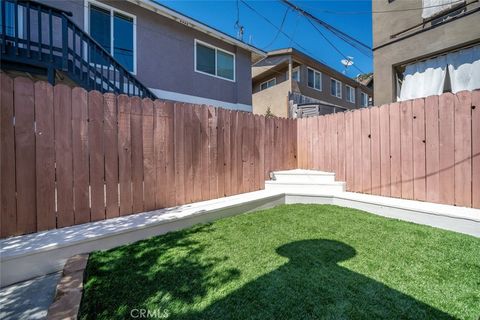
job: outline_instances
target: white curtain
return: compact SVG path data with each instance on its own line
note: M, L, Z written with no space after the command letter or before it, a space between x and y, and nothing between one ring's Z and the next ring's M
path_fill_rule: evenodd
M438 95L443 93L447 67L446 56L439 56L439 57L420 62L413 64L407 65L404 73L404 77L401 88L400 93L399 101L401 101L434 95Z
M425 19L429 18L445 10L452 8L454 4L455 5L466 1L464 0L423 0L423 5L422 18Z
M447 57L448 69L451 82L451 87L453 94L463 90L472 90L480 88L480 45L473 47L448 54Z

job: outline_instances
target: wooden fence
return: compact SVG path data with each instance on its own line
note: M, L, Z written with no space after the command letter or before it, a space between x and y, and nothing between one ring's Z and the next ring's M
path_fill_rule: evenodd
M334 171L338 180L347 182L347 190L357 192L470 207L480 208L480 90L471 92L461 92L455 95L450 93L426 98L335 114L298 120L298 163L300 168Z
M128 97L124 95L102 94L96 91L88 92L81 88L71 88L64 85L51 86L45 82L36 82L20 77L13 79L1 73L1 195L0 228L2 237L68 226L156 209L262 189L271 170L297 168L296 151L296 121L291 119L267 118L247 113L196 105Z

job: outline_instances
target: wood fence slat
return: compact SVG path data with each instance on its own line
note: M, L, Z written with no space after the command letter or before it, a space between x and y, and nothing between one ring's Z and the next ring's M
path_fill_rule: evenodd
M242 112L240 114L241 129L242 127L241 133L242 139L241 148L242 170L242 188L241 193L248 192L249 188L249 177L250 173L249 156L249 132L247 117L246 113ZM276 133L278 138L278 131L276 128Z
M391 196L393 197L402 198L402 187L401 178L402 180L401 169L402 165L401 160L401 137L400 114L400 103L391 103L389 107L390 109L390 160L391 192Z
M325 120L324 127L324 155L325 167L325 171L330 172L332 172L332 154L331 150L332 146L332 138L331 123L332 123L331 119L331 115L326 115L324 116L323 116Z
M362 173L363 169L362 152L362 117L361 110L354 110L353 113L353 121L354 129L353 127L354 151L354 161L353 165L354 177L353 192L362 192Z
M143 183L144 179L143 174L143 143L142 114L142 108L141 99L138 97L131 97L131 140L132 154L131 152L132 160L131 164L132 166L132 192L133 206L132 213L138 213L144 211L144 200L143 198L144 194Z
M476 208L480 208L480 90L472 91L472 207Z
M440 167L439 160L439 113L438 104L439 100L439 96L430 96L425 99L425 131L426 149L425 153L426 163L426 201L438 203L440 198L439 195L439 173Z
M119 216L119 163L118 146L117 103L117 99L115 95L111 93L106 93L104 96L104 133L105 167L105 183L106 197L105 201L106 207L106 218L111 218Z
M225 163L224 158L225 148L224 135L225 109L219 108L215 111L217 111L217 172L218 178L217 182L218 190L218 197L225 197Z
M317 153L319 158L317 161L318 169L321 170L326 171L325 162L325 116L319 116L315 118L317 119L318 138L318 151Z
M390 157L390 126L389 105L382 105L379 110L380 140L380 165L381 187L380 194L383 196L390 196L391 180Z
M16 183L15 179L16 171L15 148L14 115L14 84L13 79L8 76L4 73L0 73L1 87L0 94L0 173L1 177L0 182L0 192L1 196L0 201L0 236L5 237L18 234L17 229L16 190ZM44 142L48 141L46 137ZM53 136L51 140L53 143Z
M455 146L454 150L455 172L455 205L459 206L472 207L472 195L471 191L472 187L472 165L471 161L472 153L472 130L471 126L472 122L471 113L471 93L468 91L463 91L456 94L454 102L455 115L454 116L454 142Z
M144 210L149 211L156 208L156 173L154 147L154 126L153 101L149 99L143 99L141 103L143 115L142 118L143 121L142 126L143 157L144 199Z
M181 205L186 203L185 190L185 170L184 143L185 139L184 124L184 113L185 109L183 104L179 103L175 103L174 108L174 126L175 130L174 135L175 159L175 173L176 196L176 204Z
M37 231L52 229L56 228L55 197L55 167L54 130L53 90L53 88L50 84L41 81L35 82L35 97L36 147L36 175L37 223ZM9 150L14 147L9 145L10 141L2 141L2 153ZM11 174L15 175L15 169L12 173L8 173L4 176L2 170L2 180L7 179L11 181ZM15 191L15 184L13 180L12 185L7 187ZM7 143L7 147L4 151L3 143ZM11 116L6 119L12 121ZM6 109L11 107L7 104ZM4 102L2 98L2 107ZM2 120L4 115L2 112ZM2 129L4 124L2 121ZM11 166L10 162L7 166Z
M449 204L454 204L454 184L455 180L454 175L455 171L454 140L454 95L450 93L446 93L439 96L439 137L441 142L439 150L440 154L439 159L440 159L439 180L440 180L439 187L440 203Z
M330 117L331 125L330 123L331 137L331 168L332 172L338 172L338 146L337 139L338 141L337 124L337 114L335 113L336 114L331 114L331 119Z
M201 139L202 144L201 147L201 169L202 173L201 190L202 199L209 199L209 181L210 177L209 168L209 161L208 163L209 155L209 129L208 122L209 112L206 106L201 106L199 110L200 110Z
M203 200L202 195L202 162L201 153L202 149L201 132L201 121L200 106L196 105L192 109L192 131L193 135L192 140L192 163L194 179L193 180L193 199L195 202Z
M104 153L103 132L104 110L103 95L97 91L92 91L88 93L88 101L89 123L88 129L90 157L89 161L90 169L90 181L91 215L91 221L105 220L104 189Z
M37 227L36 214L36 181L35 140L34 96L34 87L33 82L29 79L21 77L17 77L14 81L15 130L16 171L17 197L17 230L21 233L28 233L35 232Z
M232 146L230 142L231 140L230 134L231 132L231 110L225 110L224 113L223 139L224 143L224 162L225 166L224 173L224 177L225 195L228 196L232 195L232 183L236 180L232 180L231 174L232 172L232 161L231 159L232 155L231 148Z
M132 149L131 142L132 144L131 135L131 101L129 97L125 95L120 95L117 97L118 111L118 141L119 173L120 215L127 215L132 213L133 202L132 187L131 180L132 182Z
M413 126L412 105L412 101L403 101L400 105L401 113L400 111L401 141L401 168L402 190L402 198L407 199L413 199L413 151Z
M155 189L155 205L157 209L167 207L168 188L174 187L176 183L170 184L166 183L167 178L166 173L167 152L168 118L165 102L160 100L154 100L154 131L153 135L155 171L156 178Z
M67 85L59 84L54 87L54 104L55 152L57 188L57 227L64 227L74 225L73 196L72 140L71 121L72 117L71 100L71 90Z
M248 182L249 180L248 191L255 191L255 157L254 150L255 146L254 125L254 115L250 113L246 114L248 130L247 129L248 139L248 157L249 173ZM283 160L286 157L282 157Z
M258 165L255 167L259 169L257 175L258 181L258 189L261 190L265 188L265 147L264 149L265 141L265 117L261 116L257 116L257 129L256 133L257 137L256 146L258 149ZM292 133L292 137L296 138ZM291 151L293 152L293 147ZM293 124L293 121L290 122Z
M354 172L355 168L354 164L355 162L354 147L354 113L351 111L347 111L345 114L345 139L346 143L345 152L345 165L346 169L345 176L347 191L354 191Z
M213 106L208 106L208 115L209 137L209 171L210 177L209 181L210 199L218 198L218 184L217 151L217 115L216 110Z
M379 195L381 194L381 160L380 137L380 111L378 107L371 107L370 110L370 117L371 137L370 141L371 149L371 182L372 186L371 188L372 194Z
M372 178L371 159L371 140L370 117L370 108L362 108L361 111L361 131L362 133L361 137L362 151L362 159L361 163L362 171L362 192L370 194L372 192L371 187Z
M73 177L74 199L74 224L80 224L85 223L90 221L89 177L89 159L88 144L89 140L88 135L88 97L85 89L77 87L72 89L72 138L73 160Z
M193 159L193 128L192 124L193 120L193 115L192 106L189 104L185 104L184 107L185 108L184 117L185 126L184 128L185 132L184 149L185 173L185 180L184 184L185 188L185 199L186 203L190 203L194 202L194 182Z
M414 199L424 201L426 200L426 155L425 119L425 105L424 99L417 99L413 101L412 109L413 117L413 174L414 182L413 180Z
M165 117L165 135L164 142L166 145L165 150L166 154L165 159L165 165L166 179L159 181L157 179L157 185L161 183L166 184L167 193L165 207L171 207L175 206L176 202L176 196L177 192L175 164L176 160L175 145L175 129L174 108L175 106L173 102L165 102L162 107L164 111Z
M337 164L336 179L339 181L345 181L345 174L346 176L345 169L346 171L345 162L346 157L345 152L346 147L345 143L346 141L345 130L345 113L341 112L336 114L337 120L337 160Z
M266 118L265 121L265 139L264 144L265 156L264 163L265 161L264 175L264 179L266 180L270 180L270 176L269 175L271 170L272 164L271 165L272 157L272 153L271 149L272 141L272 136L271 125L272 119L270 118ZM303 161L303 151L302 154L301 161ZM300 140L300 137L297 138ZM301 166L300 162L299 165ZM301 120L300 118L299 121Z
M239 186L237 178L238 174L238 162L239 164L238 155L238 151L239 147L237 143L238 139L238 111L231 111L231 128L230 137L231 151L232 173L231 171L232 191L233 194L239 194Z

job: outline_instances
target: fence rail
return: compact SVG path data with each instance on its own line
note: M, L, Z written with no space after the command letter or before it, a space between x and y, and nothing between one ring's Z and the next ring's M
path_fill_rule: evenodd
M469 92L465 91L457 94L447 93L442 95L340 113L298 120L298 163L300 168L313 169L336 172L336 179L347 182L347 191L358 192L461 206L480 208L480 91Z
M88 92L81 88L71 88L61 84L53 87L45 82L34 82L22 77L12 79L1 73L1 197L0 228L2 237L29 233L106 219L134 213L210 199L262 189L271 170L296 168L296 123L294 119L266 118L248 113L204 106L145 99L95 91Z

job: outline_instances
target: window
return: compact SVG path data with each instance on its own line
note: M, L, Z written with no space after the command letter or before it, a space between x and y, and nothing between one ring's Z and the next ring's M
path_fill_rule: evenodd
M276 78L272 78L274 79L271 79L260 84L260 90L264 90L269 88L275 85L276 85Z
M129 71L134 73L136 72L135 23L135 17L120 11L94 1L89 1L88 12L86 15L88 29L91 36L107 51ZM94 63L103 65L107 64L98 52L93 49L90 53L91 61Z
M297 67L292 70L292 80L299 82L300 82L300 67Z
M196 40L195 41L195 71L198 72L203 73L231 81L235 81L235 55L215 47Z
M361 97L360 106L363 107L367 107L369 104L369 96L366 94L362 92L361 93Z
M332 96L336 96L338 98L342 98L342 83L339 81L335 79L331 79L331 94Z
M353 87L346 85L346 98L348 102L355 103L355 89Z
M18 25L18 32L17 34L19 38L23 39L23 29L24 23L25 7L18 5L17 9L17 13L15 13L15 7L14 3L5 1L5 25L6 33L5 31L6 36L15 37L15 31ZM15 15L17 18L17 26L15 23ZM3 16L3 11L2 14Z
M310 87L321 91L322 89L321 73L313 69L309 68L308 69L308 74L307 85Z
M422 17L423 19L427 19L438 15L445 12L446 11L451 9L456 6L463 5L465 2L465 0L423 0L423 8Z

